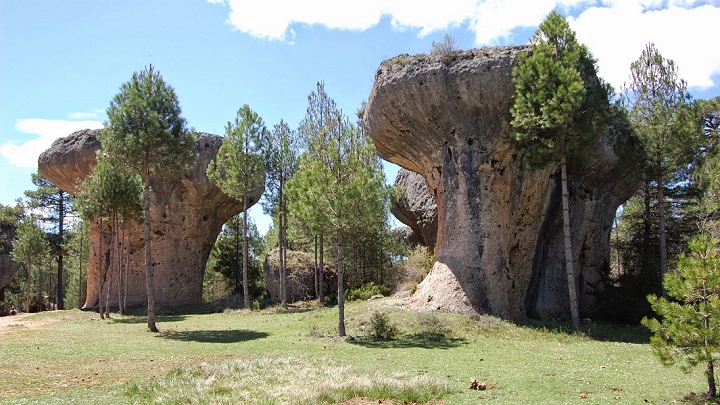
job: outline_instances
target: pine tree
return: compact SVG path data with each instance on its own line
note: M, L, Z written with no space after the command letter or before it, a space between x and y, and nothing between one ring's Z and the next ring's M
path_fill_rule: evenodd
M271 215L277 219L280 274L280 281L281 301L283 306L287 307L287 282L286 255L288 243L287 237L288 223L287 188L287 183L292 177L297 167L298 153L298 135L282 120L280 123L275 125L269 135L266 160L267 164L266 189L268 194L264 208Z
M658 191L660 272L662 277L668 272L666 220L666 189L668 177L683 166L689 163L698 144L696 131L690 123L689 104L690 98L685 81L678 77L678 70L673 61L664 58L651 42L643 51L639 59L631 64L631 79L623 92L622 103L628 111L628 117L633 129L641 140L647 152L647 183L653 182Z
M251 205L251 198L259 186L264 183L265 169L265 163L262 158L268 137L268 132L261 117L246 104L238 110L234 122L228 122L226 126L225 137L216 158L209 166L207 170L208 177L226 194L242 202L243 210L243 283L244 307L250 310L250 298L248 274L248 259L249 253L247 212Z
M108 121L100 137L103 150L107 157L127 167L143 179L143 205L146 285L148 300L148 329L153 332L158 332L155 320L155 305L151 245L150 190L151 179L169 179L178 178L187 172L196 159L196 138L186 127L186 121L181 115L181 109L174 89L164 81L159 72L152 65L139 72L135 72L130 81L121 85L120 91L112 100L107 110Z
M33 215L21 222L17 230L17 234L13 242L13 250L11 254L15 261L23 264L27 273L26 286L26 297L25 310L29 313L31 308L32 282L32 274L33 266L41 263L46 260L50 252L50 248L45 234L37 224L37 220Z
M310 95L308 113L303 125L307 148L307 152L301 156L298 170L289 185L291 209L322 236L326 232L334 237L338 287L338 332L340 336L346 336L344 305L346 260L345 255L352 231L367 223L376 201L385 201L381 196L386 191L372 142L335 107L334 101L328 97L322 84L318 83L317 92Z
M571 241L567 166L569 158L582 159L580 155L586 145L595 143L607 121L608 101L608 87L596 78L595 61L586 47L578 42L574 33L563 16L553 11L540 26L531 40L532 51L520 56L518 65L513 71L513 82L515 86L514 104L511 110L514 140L518 148L523 151L525 160L531 167L541 168L558 164L561 174L565 259L572 322L577 327L580 321L576 274Z
M67 219L73 212L74 197L70 194L60 189L46 179L39 172L32 175L32 182L38 188L35 190L29 190L24 193L28 198L28 206L32 209L36 209L44 216L37 218L44 222L48 222L57 226L57 233L60 246L65 242L65 227ZM65 308L64 299L65 294L64 289L64 256L61 248L57 257L57 308L61 310Z
M701 234L689 242L690 255L680 255L677 267L677 273L666 273L664 280L664 286L670 299L650 295L648 298L654 311L660 316L662 320L645 318L642 323L652 331L651 345L654 353L664 365L672 365L679 360L684 360L680 367L687 371L698 364L705 363L708 388L708 397L713 398L717 395L714 373L714 365L720 358L720 256L718 256L718 241Z

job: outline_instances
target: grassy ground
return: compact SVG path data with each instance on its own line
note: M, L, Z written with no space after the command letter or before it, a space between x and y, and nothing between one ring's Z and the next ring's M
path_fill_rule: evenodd
M112 320L100 320L93 312L67 311L39 314L24 319L36 322L36 327L8 326L2 334L0 403L240 403L263 404L353 403L347 399L361 397L411 403L415 401L451 404L475 404L484 399L499 403L670 403L683 398L688 392L706 391L701 370L687 375L675 368L663 368L651 353L644 328L585 323L582 333L568 333L564 324L532 323L516 325L490 317L471 317L449 314L419 314L385 300L350 303L347 307L348 333L356 338L348 340L333 337L337 326L336 308L248 311L207 314L184 314L180 308L157 319L161 334L147 333L143 316L118 316ZM387 313L398 328L398 335L390 341L369 338L369 316L378 309ZM468 390L472 377L488 385L485 391Z

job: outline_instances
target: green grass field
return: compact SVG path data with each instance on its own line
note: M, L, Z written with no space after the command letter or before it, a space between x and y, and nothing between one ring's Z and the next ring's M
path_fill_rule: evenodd
M645 328L591 323L583 323L583 333L567 332L566 324L542 323L513 324L487 316L472 317L450 314L423 314L395 305L392 299L347 304L348 333L355 339L340 339L334 336L337 326L336 308L270 309L254 312L242 311L208 314L190 314L199 308L172 310L157 318L161 334L147 333L144 316L117 316L111 320L100 320L95 313L74 310L37 314L23 319L31 324L4 327L0 360L2 383L0 403L37 404L67 403L272 404L357 403L350 400L359 398L394 403L476 404L484 400L512 404L619 403L670 403L681 400L690 392L706 391L702 369L690 374L661 366L650 350ZM393 340L377 340L369 337L369 321L373 311L384 310L399 330ZM485 391L469 390L472 377L488 385Z

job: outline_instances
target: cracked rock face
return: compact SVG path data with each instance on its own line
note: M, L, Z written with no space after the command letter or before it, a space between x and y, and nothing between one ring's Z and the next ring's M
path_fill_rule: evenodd
M223 224L231 217L242 211L242 204L226 195L207 178L206 171L208 165L215 157L222 143L222 137L205 133L197 133L197 143L198 159L190 171L178 180L163 182L151 181L151 246L153 261L155 299L158 304L177 305L198 303L202 301L202 289L204 270L210 251ZM77 187L96 165L96 152L100 149L99 130L82 130L58 140L39 157L39 172L58 187L73 194L77 192ZM144 241L143 226L141 222L132 224L129 230L130 267L128 282L127 305L147 304L147 296L145 284ZM85 307L91 307L97 304L98 289L107 290L106 282L101 288L98 274L101 257L108 261L110 234L105 226L102 232L98 220L91 223L91 246ZM117 305L117 275L113 275L111 294L111 305ZM251 205L257 202L263 190L261 184L251 200ZM103 238L103 252L99 251L101 234Z
M413 298L415 306L422 309L470 313L481 312L512 319L530 316L540 318L569 317L567 282L565 273L559 176L554 165L538 171L528 169L511 143L512 70L520 53L528 51L526 47L496 47L455 53L452 57L403 55L383 62L376 73L375 82L365 110L364 125L382 158L421 175L437 205L437 233L436 262L432 271L419 286ZM570 167L571 223L574 254L578 264L581 311L586 317L600 306L599 297L603 291L603 272L609 260L609 234L617 207L637 190L640 181L633 164L621 163L614 146L617 134L608 130L602 141L588 147L591 165L584 167Z

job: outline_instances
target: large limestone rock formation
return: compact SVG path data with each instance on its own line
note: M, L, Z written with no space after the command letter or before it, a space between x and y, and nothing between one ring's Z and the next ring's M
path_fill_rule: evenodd
M206 169L219 150L222 140L219 136L198 132L198 159L190 171L179 180L168 182L152 181L151 203L152 251L156 303L175 305L201 302L203 274L210 251L222 226L228 219L242 210L242 205L225 194L207 178ZM58 187L73 194L77 193L77 186L92 170L96 163L96 152L101 146L98 138L99 130L82 130L58 140L39 157L39 171ZM147 300L145 281L143 223L135 223L130 230L130 270L128 278L127 305L146 304ZM90 256L85 307L97 305L97 295L105 275L99 275L99 257L108 260L109 234L105 228L103 233L96 220L91 227L92 248ZM117 276L114 276L111 291L111 303L117 303ZM259 184L251 203L257 202L263 190L263 186ZM103 234L103 252L99 252L100 234ZM106 284L101 288L106 291Z
M406 169L402 168L398 171L394 184L400 191L397 201L391 208L392 214L411 229L414 237L405 238L411 242L416 242L427 247L429 251L433 252L436 244L437 226L437 207L434 198L428 191L427 185L424 176Z
M567 285L563 260L562 221L559 178L555 166L534 172L528 169L509 140L512 98L512 69L524 47L501 47L460 52L452 56L400 56L382 63L376 74L375 83L366 107L364 123L381 157L422 175L437 205L438 222L436 260L433 270L419 286L413 303L422 309L462 312L483 312L514 319L530 316L544 318L569 316ZM622 160L615 145L624 139L622 132L608 130L598 145L588 145L589 165L570 167L571 223L574 254L578 264L581 311L587 317L597 308L604 287L603 274L609 259L609 233L617 207L637 190L639 183L633 164Z

